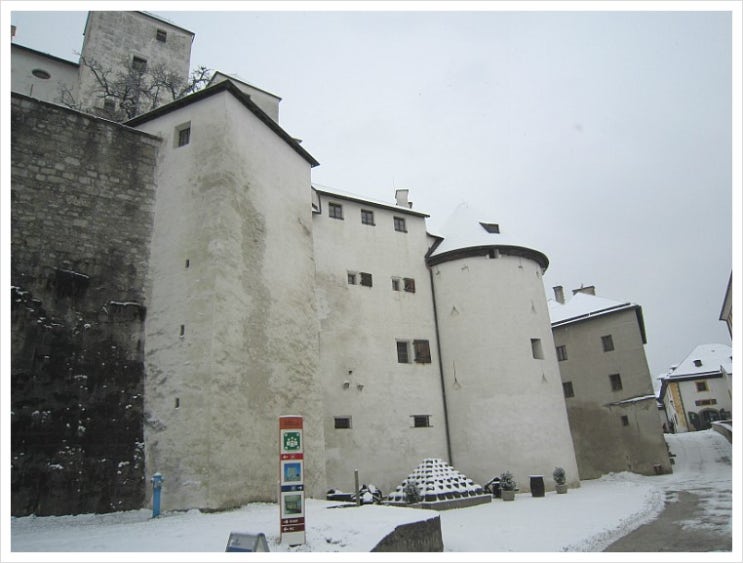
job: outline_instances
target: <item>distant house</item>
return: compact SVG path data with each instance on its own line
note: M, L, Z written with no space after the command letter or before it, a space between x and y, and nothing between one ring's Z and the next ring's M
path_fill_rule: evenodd
M732 372L732 347L722 344L708 344L698 346L678 365L661 378L660 399L664 404L668 419L674 432L684 432L708 429L712 421L731 418L732 398L730 379Z
M642 310L640 305L597 297L593 286L573 290L573 297L566 303L562 286L554 287L555 300L550 302L550 316L570 426L581 480L595 478L609 472L626 471L647 474L671 471L671 467L644 349L646 338Z

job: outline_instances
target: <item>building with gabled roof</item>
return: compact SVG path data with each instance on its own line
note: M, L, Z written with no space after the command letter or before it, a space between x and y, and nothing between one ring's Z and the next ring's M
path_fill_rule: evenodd
M672 471L644 349L646 336L641 306L628 302L622 302L596 296L594 286L576 288L571 299L566 302L563 287L554 288L555 299L550 301L550 317L569 421L581 479L591 479L608 472L631 471L643 474L653 474Z
M697 346L676 366L659 379L661 383L659 398L663 402L672 432L684 432L708 429L713 421L729 419L732 415L732 347L722 344L706 344Z

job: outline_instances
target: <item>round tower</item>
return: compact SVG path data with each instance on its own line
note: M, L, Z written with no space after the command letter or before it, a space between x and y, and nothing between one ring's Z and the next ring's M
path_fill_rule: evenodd
M578 485L578 473L552 334L542 276L549 263L543 253L523 245L501 230L499 224L480 222L465 204L459 206L444 228L444 239L429 252L428 261L432 273L452 455L451 464L478 482L485 482L507 470L512 472L521 491L529 490L530 475L543 475L547 490L553 489L552 471L557 466L564 467L569 484Z

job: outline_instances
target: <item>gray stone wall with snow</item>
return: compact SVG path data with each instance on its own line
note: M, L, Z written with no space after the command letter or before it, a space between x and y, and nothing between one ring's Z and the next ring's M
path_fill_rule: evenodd
M159 142L147 134L15 94L11 98L11 285L11 478L13 514L58 514L120 510L140 507L144 499L144 477L142 419L144 364L145 281L147 276L155 188L154 167Z

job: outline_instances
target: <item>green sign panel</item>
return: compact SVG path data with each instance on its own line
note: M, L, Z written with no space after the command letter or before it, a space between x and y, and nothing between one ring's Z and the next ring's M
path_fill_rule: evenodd
M283 447L284 451L292 452L293 451L297 452L301 450L301 436L300 432L296 431L289 431L283 433Z

